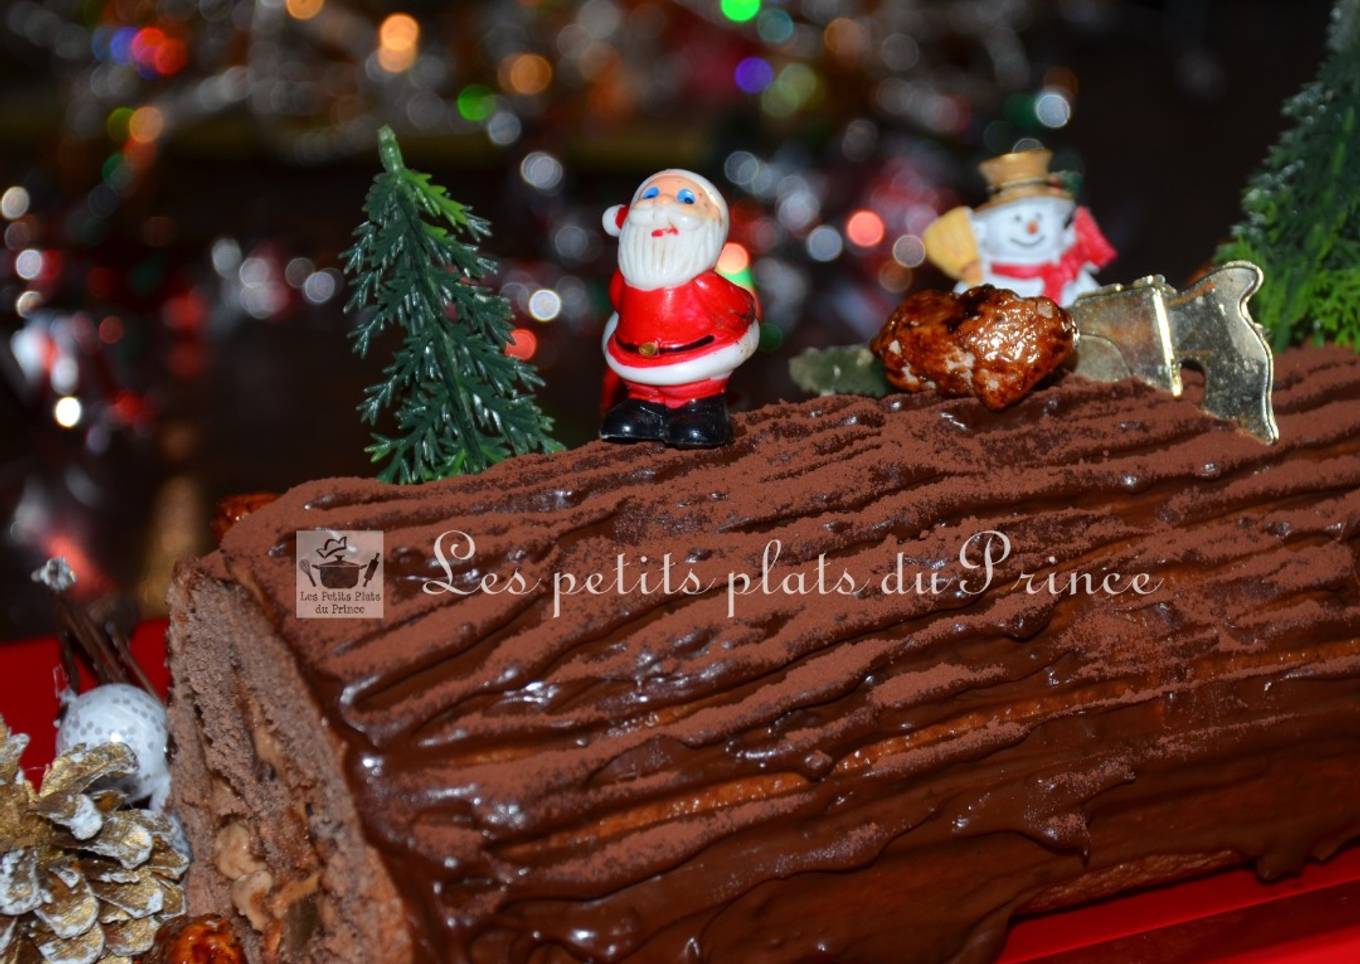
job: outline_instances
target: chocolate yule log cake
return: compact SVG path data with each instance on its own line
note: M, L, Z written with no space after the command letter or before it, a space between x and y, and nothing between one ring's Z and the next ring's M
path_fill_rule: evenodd
M340 478L305 484L235 524L216 553L180 569L172 595L174 791L196 858L189 885L191 912L240 912L251 960L378 962L921 962L990 960L1011 918L1246 862L1269 879L1336 852L1360 831L1360 357L1320 348L1280 356L1274 400L1282 440L1269 447L1202 412L1193 386L1179 399L1132 381L1102 384L1068 375L999 413L973 399L828 397L737 416L732 446L703 452L594 443L569 452L512 459L478 476L408 488ZM382 619L298 619L296 532L382 530Z

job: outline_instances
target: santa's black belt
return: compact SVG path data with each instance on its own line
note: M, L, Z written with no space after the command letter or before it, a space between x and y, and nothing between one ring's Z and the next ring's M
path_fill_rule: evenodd
M686 352L702 347L714 341L716 336L708 335L698 340L681 346L661 346L654 342L646 342L639 345L617 340L618 345L625 350L645 357Z

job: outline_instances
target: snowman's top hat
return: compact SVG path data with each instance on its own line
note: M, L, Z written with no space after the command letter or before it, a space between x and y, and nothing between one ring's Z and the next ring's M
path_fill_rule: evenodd
M1045 149L1030 149L1000 155L981 162L979 169L988 182L990 198L976 209L983 210L1019 199L1033 197L1054 197L1072 199L1071 193L1063 187L1058 176L1048 172L1053 152Z

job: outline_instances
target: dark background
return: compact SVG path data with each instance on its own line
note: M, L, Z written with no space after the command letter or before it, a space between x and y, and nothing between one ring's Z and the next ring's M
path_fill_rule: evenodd
M244 106L177 124L160 139L147 171L87 238L70 227L71 212L101 182L111 145L97 130L74 130L73 68L23 34L40 3L10 4L0 25L0 189L21 184L30 195L29 242L0 250L0 640L50 629L47 602L27 576L48 554L68 555L87 598L116 592L156 614L173 560L212 548L207 523L217 499L233 493L280 489L322 475L371 474L353 405L384 359L382 349L365 362L350 354L343 293L312 306L289 287L287 307L264 318L244 317L212 265L215 242L225 238L278 273L294 257L334 269L360 211L377 156L363 146L314 162L281 149L265 123ZM536 325L544 402L568 446L592 437L601 367L597 337L607 314L600 289L612 266L612 250L598 227L599 213L660 166L691 166L710 175L754 218L771 205L724 179L724 159L742 149L819 180L824 222L836 225L893 157L911 157L938 206L982 199L974 163L1031 132L1083 174L1082 195L1121 254L1101 278L1124 281L1155 272L1181 284L1228 234L1245 180L1281 129L1280 102L1313 75L1323 47L1326 2L1034 2L1017 29L1028 59L1023 78L1008 85L978 68L965 29L937 59L953 69L930 77L936 93L965 87L972 120L946 132L883 115L868 92L872 69L824 68L821 101L789 118L766 117L751 97L687 95L688 74L713 70L709 55L731 41L729 24L673 4L620 2L615 9L657 25L666 54L652 66L682 90L616 111L599 90L572 86L552 44L537 43L557 69L554 87L522 111L523 135L511 146L495 147L482 132L423 130L403 122L401 101L379 106L371 120L397 123L408 159L496 223L489 249L510 272L552 279L565 271L544 238L572 218L592 234L595 254L569 266L570 277L588 286L588 304L574 320ZM733 379L733 402L738 409L797 394L786 375L788 357L804 346L862 341L901 294L877 283L887 253L849 252L827 265L804 257L795 237L785 258L809 293L781 322L782 344L753 358ZM17 375L14 334L34 322L16 314L18 253L32 245L61 255L43 310L90 321L117 316L127 335L112 347L96 339L77 353L86 424L64 429L53 421L54 390ZM497 75L476 57L478 21L415 3L424 47L446 50L459 79L434 85L433 94L447 107L468 75ZM1032 130L1006 119L1056 75L1071 84L1072 121L1058 130ZM526 188L519 164L530 151L548 151L563 164L562 184L547 194ZM159 14L136 3L100 5L95 15L111 23L149 24ZM868 157L837 149L848 123L867 119L877 140ZM190 3L175 22L195 36L211 31ZM582 4L544 4L556 31ZM788 5L797 17L827 20L825 4ZM390 10L360 3L349 12L376 24ZM912 287L946 283L925 267L910 275ZM646 69L612 82L626 88L652 82ZM626 49L634 21L601 42ZM847 2L848 15L876 5Z

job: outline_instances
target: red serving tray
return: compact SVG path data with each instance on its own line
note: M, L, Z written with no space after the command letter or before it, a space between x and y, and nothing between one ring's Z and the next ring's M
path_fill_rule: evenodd
M1042 961L1046 964L1193 964L1357 964L1360 960L1360 848L1353 848L1326 863L1309 866L1300 876L1264 885L1248 870L1235 870L1064 911L1020 920L1011 930L1001 964ZM23 759L30 776L36 780L53 754L58 666L57 640L42 638L0 644L0 713L12 731L28 733L32 739ZM165 664L165 620L141 625L132 639L133 653L157 686L164 690L170 677Z

